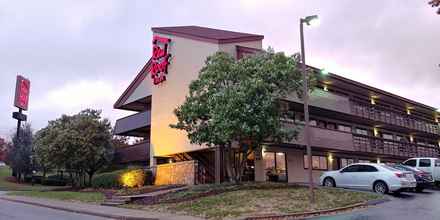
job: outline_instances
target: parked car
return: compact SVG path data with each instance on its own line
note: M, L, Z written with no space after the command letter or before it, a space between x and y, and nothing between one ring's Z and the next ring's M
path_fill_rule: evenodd
M402 171L396 169L384 164L366 163L356 163L347 166L339 170L333 171L328 171L323 173L320 178L320 184L329 187L336 187L360 189L372 190L377 193L383 194L391 192L397 193L406 189L411 189L416 187L416 181L412 172Z
M436 158L411 158L401 163L404 165L416 168L423 171L431 173L432 176L435 182L440 182L440 159Z
M1 161L0 161L0 167L5 166L7 165L3 162Z
M407 171L412 172L415 178L417 183L416 188L415 187L416 192L421 192L425 189L432 186L434 182L432 175L428 172L423 171L416 168L411 167L401 164L396 164L391 166L394 168L403 171Z

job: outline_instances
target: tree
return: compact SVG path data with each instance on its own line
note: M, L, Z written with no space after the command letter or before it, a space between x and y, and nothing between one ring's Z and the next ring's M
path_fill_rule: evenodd
M85 183L85 173L89 176L89 186L94 174L100 169L111 162L114 149L112 142L111 124L108 119L101 119L101 111L89 109L86 109L75 115L71 116L64 115L60 118L49 122L48 126L37 132L36 139L36 150L38 161L42 161L47 167L54 167L67 170L76 181L71 184L75 185L77 184L82 185L81 179Z
M440 1L440 0L432 0L428 3L433 7L440 7ZM437 12L437 14L440 14L440 8L439 8Z
M31 158L32 154L33 134L30 124L24 124L21 129L19 137L15 132L12 138L12 144L7 152L7 160L8 164L16 175L18 182L21 182L22 177L27 176L25 175L31 174L32 170Z
M279 143L296 137L300 126L285 126L280 119L283 113L280 107L280 100L294 92L301 96L302 78L298 64L299 56L288 56L268 50L255 55L236 60L227 53L219 52L207 58L205 65L200 71L198 79L192 82L189 87L189 92L184 103L177 108L174 112L178 120L176 124L169 125L174 128L186 131L191 143L203 144L211 147L218 146L225 150L225 162L227 173L231 181L240 182L246 160L255 149L261 150L262 145L267 142ZM236 164L232 165L234 157L239 160Z
M7 147L7 142L2 138L0 138L0 161L5 161L6 159L6 153L8 146Z

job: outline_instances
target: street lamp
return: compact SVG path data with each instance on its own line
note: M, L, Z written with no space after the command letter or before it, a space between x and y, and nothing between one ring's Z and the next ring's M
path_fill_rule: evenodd
M301 63L303 78L303 91L304 113L305 125L304 132L304 136L306 144L308 163L309 184L310 196L310 201L312 204L315 203L314 188L313 183L312 152L310 142L310 138L309 134L310 134L309 114L308 103L309 103L308 84L308 79L305 61L304 37L303 29L304 23L308 25L314 25L318 24L318 15L311 15L313 16L308 16L304 18L300 18L300 31L301 51L301 55L302 63Z

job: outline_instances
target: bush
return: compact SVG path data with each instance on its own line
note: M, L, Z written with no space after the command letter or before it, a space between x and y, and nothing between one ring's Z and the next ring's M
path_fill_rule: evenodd
M115 171L97 174L92 181L92 188L122 188L124 185L120 179L126 179L126 185L129 187L147 185L153 185L154 181L153 173L149 170L145 170L145 172L142 168L136 167L128 167L130 168ZM127 173L129 175L123 175ZM141 185L137 184L141 182ZM133 182L134 184L130 183Z
M64 179L51 179L47 178L42 180L42 185L49 186L65 186L67 185L67 181Z
M105 173L102 173L95 176L92 181L92 187L95 188L118 188L122 187L122 185L119 180L120 179L120 175L126 171L127 170L119 170L117 171Z

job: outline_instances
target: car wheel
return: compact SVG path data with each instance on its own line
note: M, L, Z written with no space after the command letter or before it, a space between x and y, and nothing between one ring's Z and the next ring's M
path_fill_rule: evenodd
M327 187L334 187L336 186L335 182L332 178L328 177L324 179L323 185Z
M381 181L376 182L373 186L374 193L375 192L380 194L384 194L388 193L388 188L385 182Z
M417 187L416 187L415 191L418 193L422 193L424 189L425 188Z

